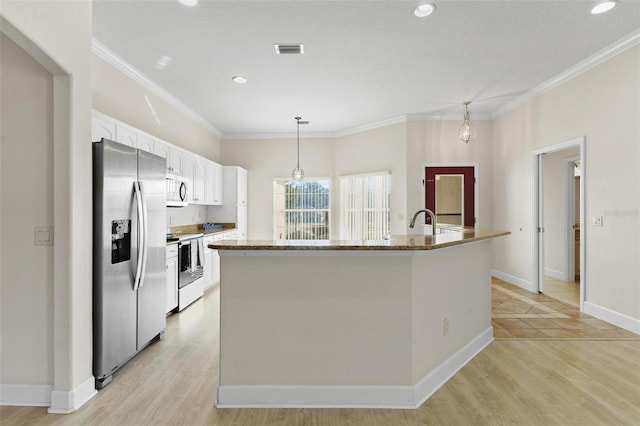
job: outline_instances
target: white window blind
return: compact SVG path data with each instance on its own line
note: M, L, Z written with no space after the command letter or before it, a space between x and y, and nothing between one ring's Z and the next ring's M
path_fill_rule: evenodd
M390 233L390 172L378 172L373 174L344 176L340 177L340 224L341 240L370 240L381 239Z
M298 182L287 179L274 179L274 240L328 240L330 236L329 218L330 214L330 179L309 179Z

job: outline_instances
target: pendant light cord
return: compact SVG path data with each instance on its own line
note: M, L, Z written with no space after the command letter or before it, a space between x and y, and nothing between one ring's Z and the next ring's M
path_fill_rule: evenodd
M301 117L295 117L295 118L297 122L297 166L299 169L299 129L300 121Z

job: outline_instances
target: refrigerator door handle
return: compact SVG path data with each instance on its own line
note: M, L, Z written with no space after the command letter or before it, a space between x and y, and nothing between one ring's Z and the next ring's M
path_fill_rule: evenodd
M143 237L142 258L142 268L139 283L139 288L142 288L144 286L144 282L147 264L148 246L149 242L148 233L148 212L146 198L144 190L143 184L144 183L140 182L138 183L141 195L142 207L142 226L144 238Z
M144 222L142 197L140 185L138 181L134 181L134 191L136 196L137 212L139 229L138 232L138 249L136 273L134 280L134 285L133 290L137 291L139 287L142 276L143 266L143 255L145 243Z

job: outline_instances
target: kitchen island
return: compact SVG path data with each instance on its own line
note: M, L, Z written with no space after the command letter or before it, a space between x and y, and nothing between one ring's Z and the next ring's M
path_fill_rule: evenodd
M491 323L491 240L508 232L468 229L464 232L431 236L395 236L389 240L371 241L220 241L208 246L221 254L220 315L220 371L217 407L331 407L416 408L494 339Z

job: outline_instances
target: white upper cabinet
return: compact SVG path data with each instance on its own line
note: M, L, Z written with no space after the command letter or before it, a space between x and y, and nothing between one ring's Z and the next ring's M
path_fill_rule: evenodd
M183 173L182 157L183 151L177 148L171 147L169 149L169 155L167 163L168 171L181 176L185 176Z
M138 134L137 137L136 146L137 148L150 153L154 153L154 140L151 138L147 136L142 134Z
M206 177L206 160L200 157L196 157L195 159L193 187L193 191L194 195L193 200L195 204L207 204L206 193L207 186L205 177Z
M224 200L224 168L221 164L213 163L214 172L213 189L213 205L222 205Z
M94 114L92 117L92 141L95 142L99 141L103 138L111 140L116 140L116 124L113 122Z
M166 159L167 159L167 167L169 167L170 148L168 144L165 143L158 140L154 140L154 144L153 151L154 154Z
M248 171L240 167L224 166L224 204L212 208L213 215L216 222L231 223L236 223L236 231L226 236L232 239L246 239L248 234L247 207L248 203L247 198L247 193Z
M195 190L197 186L196 173L196 159L195 155L185 151L181 151L181 176L182 176L188 179L187 202L192 205L197 197ZM173 149L171 153L173 157Z
M204 163L205 169L204 187L205 197L205 204L210 205L214 205L215 193L214 195L215 187L215 163L211 161L202 159Z
M125 145L135 148L137 147L137 132L131 128L120 125L116 125L116 141Z
M242 205L247 206L248 188L248 171L242 168L236 166L237 180L237 205Z
M248 171L242 168L235 166L224 166L224 189L225 205L242 205L246 206L248 202L247 198L248 194Z
M224 184L225 176L225 167L217 163L184 150L164 141L156 139L152 136L98 111L92 111L92 141L99 141L103 138L116 141L129 146L153 153L167 160L167 171L188 179L187 203L194 204L222 206L227 189ZM234 205L247 205L247 193L246 189L247 171L240 168L233 168L232 184L235 189L229 201Z

